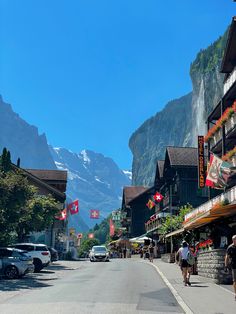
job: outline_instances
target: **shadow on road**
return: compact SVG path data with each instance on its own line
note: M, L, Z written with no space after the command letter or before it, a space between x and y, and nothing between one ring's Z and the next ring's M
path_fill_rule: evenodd
M50 284L42 282L42 278L40 281L37 277L30 276L30 275L27 277L25 277L21 279L16 279L12 280L2 279L0 281L0 292L3 291L16 291L24 289L29 289L31 290L43 288L53 286Z

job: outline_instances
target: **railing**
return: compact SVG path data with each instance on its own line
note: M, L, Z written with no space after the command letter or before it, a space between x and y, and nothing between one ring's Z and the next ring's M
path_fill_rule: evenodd
M217 196L205 203L201 205L189 213L185 215L185 217L184 221L186 222L193 218L198 216L211 210L214 205L220 203L220 202L229 201L229 204L234 203L232 202L236 201L236 186L234 186L226 192L221 194Z
M234 69L230 75L227 79L224 84L224 89L223 87L224 93L225 94L226 94L228 90L229 90L236 80L236 68L234 68Z
M151 221L145 224L145 226L146 232L150 232L155 230L159 228L157 227L160 227L160 220L156 219L156 220Z

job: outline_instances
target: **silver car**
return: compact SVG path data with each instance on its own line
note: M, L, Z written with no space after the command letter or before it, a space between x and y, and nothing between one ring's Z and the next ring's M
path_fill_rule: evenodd
M0 249L0 275L4 276L10 279L13 279L23 277L25 274L29 273L33 273L34 271L33 259L25 254L24 251L18 249L3 247L1 248Z
M90 250L89 257L91 262L100 261L109 261L109 253L105 246L93 246L91 252Z

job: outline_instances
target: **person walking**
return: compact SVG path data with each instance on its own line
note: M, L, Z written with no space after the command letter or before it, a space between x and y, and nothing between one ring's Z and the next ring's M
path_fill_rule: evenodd
M150 262L154 263L153 262L154 252L154 248L152 244L150 244L149 247L149 258Z
M191 286L190 279L191 265L187 263L189 262L187 260L190 253L190 251L188 243L185 241L182 242L182 247L180 248L179 249L176 255L177 260L179 260L179 263L182 273L185 286L189 285L190 286Z
M231 268L232 270L233 285L235 294L235 302L236 300L236 235L233 235L232 240L232 244L228 246L226 253L225 260L225 265L226 269Z

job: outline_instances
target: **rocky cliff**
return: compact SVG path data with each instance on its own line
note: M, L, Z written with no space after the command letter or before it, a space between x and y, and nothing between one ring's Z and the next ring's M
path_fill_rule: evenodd
M0 95L0 154L5 146L11 153L12 160L15 164L18 158L22 159L21 160L21 167L41 169L56 169L54 162L48 148L47 140L45 134L39 135L38 130L35 126L30 125L22 119L12 109L10 105L5 103Z
M193 89L191 93L168 103L161 112L159 112L153 117L144 122L134 133L129 140L129 145L133 155L133 159L132 172L133 176L132 185L152 185L154 180L156 161L164 158L165 147L169 145L176 146L196 146L197 142L197 135L204 135L206 132L206 121L208 114L218 102L223 92L223 75L219 73L220 65L222 58L227 36L227 31L224 35L206 49L199 52L190 68L190 73Z

